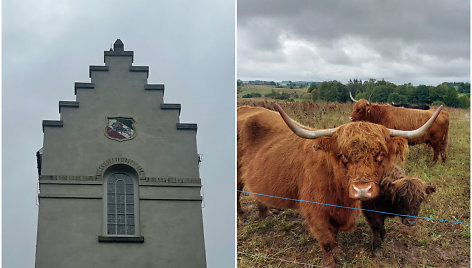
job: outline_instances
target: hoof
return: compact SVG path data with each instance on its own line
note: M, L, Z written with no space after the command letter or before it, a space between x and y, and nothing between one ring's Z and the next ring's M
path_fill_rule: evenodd
M371 256L373 258L379 257L383 256L382 247L378 247L380 248L373 249Z
M335 260L339 262L344 262L346 259L346 255L339 246L334 249L333 249L332 253Z

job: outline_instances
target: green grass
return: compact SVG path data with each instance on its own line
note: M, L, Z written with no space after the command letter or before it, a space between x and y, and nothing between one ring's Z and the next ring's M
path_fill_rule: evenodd
M346 262L338 263L338 267L470 267L470 226L461 224L421 219L415 227L408 227L402 224L399 218L386 219L387 238L383 243L383 255L375 258L370 258L370 229L362 215L357 227L353 233L340 233L338 237L340 244L347 256ZM437 190L422 207L419 216L470 223L470 118L470 110L445 107L450 116L449 142L447 163L443 163L439 160L435 166L429 166L433 153L431 148L423 145L410 146L405 168L408 175L420 178L428 184L436 185ZM316 240L310 233L302 218L297 210L285 210L276 215L269 216L264 219L258 217L255 204L249 196L242 194L242 206L248 213L247 223L238 223L238 252L261 255L267 257L318 265L322 265L322 253ZM291 103L279 102L289 115L303 124L316 128L328 128L349 122L349 116L353 106L351 103L311 103L305 102ZM238 267L304 267L300 264L286 263L282 261L238 254ZM258 100L238 99L238 105L261 106L272 109L273 100Z

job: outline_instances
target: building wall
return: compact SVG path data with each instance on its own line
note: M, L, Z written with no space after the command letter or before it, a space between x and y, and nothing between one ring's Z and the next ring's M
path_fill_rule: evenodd
M206 267L201 207L200 184L196 143L196 124L179 125L180 105L168 105L163 103L164 90L159 86L147 85L147 72L145 67L132 67L132 52L124 52L115 42L115 51L105 52L105 63L108 68L91 66L91 83L76 84L76 105L60 105L60 121L43 121L44 136L43 153L41 158L40 199L36 261L36 267ZM99 236L106 236L103 175L107 168L115 164L125 164L137 171L139 184L139 230L145 242L99 242ZM106 137L105 132L108 117L129 117L134 119L136 135L132 140L118 141Z

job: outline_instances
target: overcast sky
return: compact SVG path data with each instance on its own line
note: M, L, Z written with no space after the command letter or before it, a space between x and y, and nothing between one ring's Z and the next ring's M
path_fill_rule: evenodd
M364 79L383 79L399 84L407 83L433 85L448 81L469 82L470 67L469 63L470 37L470 1L458 0L439 1L435 0L355 0L343 1L321 0L299 0L295 1L277 0L238 0L238 32L237 37L238 63L238 78L244 80L287 80L324 81L337 80L344 83L353 78Z
M234 195L234 74L235 20L234 1L207 0L193 1L102 1L4 0L2 8L2 69L3 73L2 92L3 175L2 180L3 222L3 268L34 267L37 215L37 173L35 152L42 147L42 120L59 120L58 102L64 100L75 100L74 82L91 82L88 73L90 65L104 65L103 54L118 37L123 41L126 50L134 51L134 65L150 66L148 83L164 83L166 87L164 99L165 103L181 103L180 123L198 123L197 141L199 153L203 154L203 162L200 168L200 174L204 188L204 225L208 267L232 267L234 263Z

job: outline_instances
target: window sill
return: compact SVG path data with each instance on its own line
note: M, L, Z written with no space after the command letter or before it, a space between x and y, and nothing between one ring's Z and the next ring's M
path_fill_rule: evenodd
M133 237L127 236L98 236L98 242L108 242L115 243L113 242L124 243L143 243L144 241L144 237L142 236Z

